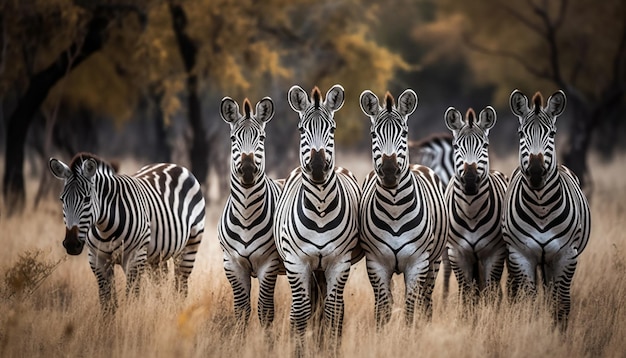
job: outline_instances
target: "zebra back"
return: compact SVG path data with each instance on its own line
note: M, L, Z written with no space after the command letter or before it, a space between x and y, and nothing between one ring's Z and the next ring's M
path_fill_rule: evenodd
M445 188L451 178L454 174L454 163L452 142L453 138L450 133L437 133L417 141L409 141L408 145L412 162L429 167L435 171Z

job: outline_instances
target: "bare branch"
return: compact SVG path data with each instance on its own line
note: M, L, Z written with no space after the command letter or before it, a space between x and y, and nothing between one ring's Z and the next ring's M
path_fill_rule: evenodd
M542 37L546 35L538 27L538 26L520 12L513 8L514 7L509 6L509 2L504 1L493 1L494 4L500 7L511 16L511 17L527 27L527 28L536 33ZM530 0L526 0L529 6L534 7L535 6Z
M484 46L480 45L475 42L466 34L464 34L463 38L469 48L473 50L484 54L491 55L512 59L524 68L528 72L532 75L539 78L547 78L552 79L552 74L544 70L541 70L532 66L530 62L527 58L516 53L509 51L488 48Z

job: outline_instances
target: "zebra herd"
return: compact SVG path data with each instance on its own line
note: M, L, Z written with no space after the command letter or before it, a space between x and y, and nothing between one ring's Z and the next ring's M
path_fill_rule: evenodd
M432 312L432 292L441 262L445 273L454 272L465 304L487 293L501 298L500 280L506 264L508 273L506 289L512 299L524 292L535 293L539 284L546 286L555 312L555 322L565 330L570 307L570 286L580 253L585 249L590 233L590 211L575 175L556 161L555 143L556 119L565 109L566 98L562 90L551 95L545 104L539 92L531 100L515 89L510 98L511 111L519 118L519 165L510 179L489 167L489 132L496 123L496 111L488 106L477 115L471 108L464 117L452 106L444 113L444 122L453 134L414 144L408 141L408 119L418 106L417 94L408 88L396 100L388 91L382 101L368 89L360 95L360 107L370 123L373 169L361 185L355 175L335 164L335 114L344 105L345 93L341 85L332 86L324 96L316 86L309 94L296 84L288 92L288 104L299 115L300 163L284 180L273 180L265 174L265 127L274 115L274 103L268 96L260 100L254 109L247 98L242 106L227 96L221 102L220 115L230 126L231 143L230 192L217 228L226 276L233 289L235 316L245 324L251 313L250 293L252 276L259 279L258 317L263 327L268 327L274 319L274 290L278 275L286 275L291 291L290 325L300 343L313 316L319 315L322 328L336 344L341 336L344 314L344 292L351 265L365 257L367 272L374 293L376 326L383 326L391 317L392 302L391 279L394 274L404 274L405 292L404 318L411 325L417 308L428 319ZM115 167L91 154L80 153L68 165L52 157L49 164L52 174L65 182L61 196L66 233L63 244L68 254L78 255L87 244L90 266L98 281L100 299L105 312L114 308L113 265L121 265L127 277L127 291L135 291L144 266L163 267L163 262L173 257L177 286L184 294L204 229L205 207L199 183L188 170L173 164L148 165L132 176L117 174ZM420 166L412 163L409 152L418 153ZM449 281L444 276L444 294Z

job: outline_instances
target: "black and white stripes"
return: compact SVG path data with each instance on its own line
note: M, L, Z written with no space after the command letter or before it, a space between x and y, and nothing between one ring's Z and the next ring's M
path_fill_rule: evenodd
M231 190L218 225L218 236L224 255L224 267L226 275L233 289L235 314L237 318L247 322L251 312L250 298L251 284L251 277L257 277L259 282L258 317L263 326L269 325L274 320L274 292L277 275L284 270L281 260L276 249L273 234L273 219L281 189L281 184L267 177L265 171L265 125L274 116L274 104L268 96L264 98L256 104L256 113L252 112L250 101L246 99L243 105L243 115L239 113L239 105L227 96L221 103L221 116L230 125L231 147L231 167L230 176Z
M188 170L174 164L155 164L144 167L132 176L119 175L111 165L91 154L80 153L72 161L69 166L54 158L50 159L49 166L53 174L65 182L61 196L66 230L66 237L63 244L68 254L79 255L86 243L89 250L89 262L98 282L100 299L104 309L115 309L116 302L113 290L113 265L121 265L127 276L127 290L138 290L137 281L143 271L145 264L157 265L161 262L173 258L177 286L186 296L189 276L192 271L205 224L205 202L198 182Z
M309 97L301 87L295 85L290 89L288 97L291 108L299 114L300 146L300 166L293 171L286 180L276 213L274 229L276 244L285 266L292 294L290 317L292 330L302 339L308 321L312 314L311 300L315 286L314 277L325 280L324 305L324 322L328 332L335 340L341 335L344 311L344 287L348 278L353 254L358 251L358 203L361 195L357 180L349 171L335 166L334 137L335 126L334 112L340 109L344 101L344 89L336 84L327 93L324 99L316 86Z
M557 163L555 146L556 118L563 112L566 102L565 93L559 91L550 96L544 108L542 95L536 92L530 104L526 95L516 90L511 93L510 102L511 110L519 118L519 167L514 171L506 194L503 219L504 237L509 249L508 262L509 279L508 283L511 295L517 296L520 290L535 292L538 283L537 272L541 275L543 283L549 290L555 310L555 315L561 327L565 329L570 309L570 287L580 254L586 247L590 233L590 212L588 203L580 188L578 179L569 169Z
M443 188L436 174L426 166L410 165L407 146L408 136L407 118L417 108L417 96L410 88L400 95L397 107L390 93L386 94L382 107L377 97L370 91L364 91L360 96L361 109L371 120L372 154L374 169L365 180L363 187L363 196L359 209L362 246L366 254L368 276L374 291L376 321L379 326L388 322L392 310L391 281L393 274L404 274L405 288L405 319L408 325L413 323L416 302L427 316L431 315L432 293L438 268L445 245L448 229L443 198Z
M501 223L503 199L507 183L507 179L501 172L490 170L488 147L489 143L489 132L496 122L496 111L489 106L482 110L477 118L475 113L470 107L464 121L459 111L452 107L447 110L444 116L446 124L453 134L455 173L447 187L445 194L447 209L447 215L450 225L448 244L449 259L456 276L460 292L466 301L471 301L477 298L479 293L488 290L494 293L500 293L500 282L507 253L505 242L503 241Z

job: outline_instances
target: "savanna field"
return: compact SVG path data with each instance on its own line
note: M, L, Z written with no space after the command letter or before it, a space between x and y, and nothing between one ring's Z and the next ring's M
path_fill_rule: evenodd
M206 230L190 283L189 296L185 299L173 292L173 277L158 279L149 276L143 281L141 295L124 297L125 280L120 268L116 268L116 284L120 306L114 319L105 319L101 316L96 281L89 267L86 250L79 257L68 257L61 243L65 233L60 202L50 199L34 210L29 196L29 208L20 216L7 218L3 211L0 220L0 357L60 356L75 357L227 357L292 357L294 345L289 333L290 291L285 277L279 277L276 293L276 320L267 333L259 327L255 301L250 325L245 332L233 320L232 293L222 267L222 255L217 239L216 229L223 202L214 200L207 208ZM572 307L568 331L561 333L553 328L552 318L541 299L513 304L503 301L499 306L481 303L469 314L464 315L456 297L456 282L452 278L450 298L444 303L442 296L442 274L438 278L434 295L434 313L431 322L418 318L412 328L405 327L403 316L404 286L400 276L395 276L393 317L390 324L380 331L375 328L372 290L366 274L364 260L353 266L345 294L346 304L343 337L338 356L349 357L621 357L626 356L626 243L623 229L626 212L626 158L622 155L609 164L591 158L594 189L591 202L592 232L588 247L581 256L572 286ZM339 153L336 163L353 171L362 180L371 166L370 157L356 157ZM510 174L517 159L492 158L491 168ZM122 165L121 172L130 174L143 163L128 162ZM304 356L331 356L329 351L308 349ZM36 179L28 183L28 194L36 192ZM258 287L253 282L253 300L257 299Z

